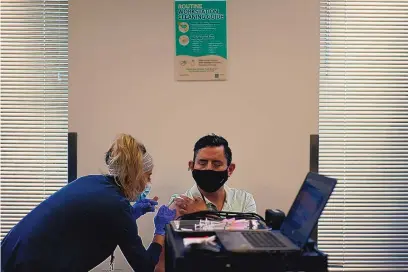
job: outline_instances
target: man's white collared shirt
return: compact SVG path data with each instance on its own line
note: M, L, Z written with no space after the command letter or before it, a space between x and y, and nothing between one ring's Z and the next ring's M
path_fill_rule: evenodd
M226 197L222 211L229 212L255 213L256 213L256 205L253 195L243 190L228 187L228 186L224 185L224 189L226 193ZM185 195L190 198L193 198L194 196L202 198L203 197L195 184L193 187L186 191ZM204 196L206 204L209 210L216 210L216 205L210 201ZM170 205L174 200L175 198L179 196L177 193L170 198Z

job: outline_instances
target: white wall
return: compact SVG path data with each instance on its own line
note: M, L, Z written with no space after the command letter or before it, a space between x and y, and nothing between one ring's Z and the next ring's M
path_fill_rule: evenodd
M79 176L104 171L103 156L114 137L121 132L130 133L143 142L154 157L156 166L153 178L154 186L152 194L160 197L162 203L167 203L171 194L183 192L193 184L191 173L187 171L187 161L192 158L193 144L199 137L212 132L222 135L229 140L237 168L228 185L245 189L254 194L261 215L267 207L288 209L308 169L309 161L309 135L317 132L318 109L319 25L319 0L230 0L228 4L229 80L225 82L174 82L173 62L174 54L173 0L71 0L69 14L69 130L79 133L78 167ZM146 243L150 241L153 231L152 216L148 216L139 222L140 232ZM126 270L130 267L118 256L116 268ZM108 268L105 264L98 267L96 271Z

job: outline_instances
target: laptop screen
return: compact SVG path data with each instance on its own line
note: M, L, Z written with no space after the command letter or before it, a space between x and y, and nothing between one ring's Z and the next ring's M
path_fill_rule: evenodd
M300 190L281 227L281 232L301 248L305 245L318 221L323 210L337 182L336 180L313 173L309 173L306 178Z

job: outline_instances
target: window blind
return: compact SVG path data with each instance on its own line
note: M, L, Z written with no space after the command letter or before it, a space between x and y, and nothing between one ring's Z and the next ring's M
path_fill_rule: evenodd
M1 59L0 130L1 228L1 239L24 216L48 196L67 183L67 147L68 111L68 0L56 1L16 0L2 0L0 5L1 37Z
M339 183L319 222L318 235L319 247L329 254L330 271L408 271L408 0L321 0L320 19L320 82L319 105L319 169L321 173L338 178Z

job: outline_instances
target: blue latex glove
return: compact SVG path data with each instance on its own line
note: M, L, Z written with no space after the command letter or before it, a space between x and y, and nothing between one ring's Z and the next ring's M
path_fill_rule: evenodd
M133 217L135 220L137 219L148 212L154 212L155 210L155 206L159 204L158 203L157 201L145 198L136 202L132 207L132 213Z
M174 220L174 219L176 215L176 210L169 209L166 205L162 205L164 206L161 206L156 215L154 219L155 229L155 235L165 235L165 226L170 223L170 221Z

